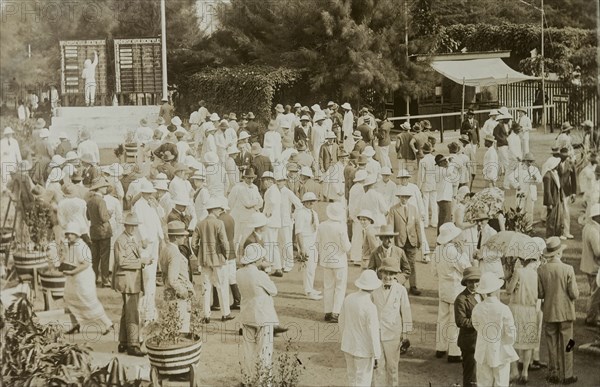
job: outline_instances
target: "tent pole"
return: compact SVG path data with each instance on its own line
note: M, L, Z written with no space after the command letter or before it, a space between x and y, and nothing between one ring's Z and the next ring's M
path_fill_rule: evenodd
M465 79L463 76L462 93L462 99L461 118L461 125L463 120L464 122L464 118L465 100Z

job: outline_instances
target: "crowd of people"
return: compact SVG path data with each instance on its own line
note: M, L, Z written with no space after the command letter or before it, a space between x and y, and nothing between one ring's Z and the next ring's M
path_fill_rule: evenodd
M158 318L156 286L162 287L165 300L177 302L183 332L189 332L191 299L202 298L203 322L239 320L244 338L242 365L251 379L257 359L268 367L273 355L273 336L287 329L280 325L273 301L278 289L270 277L283 277L301 264L306 300L323 302L324 321L341 325L341 348L346 358L349 385L399 385L398 359L408 349L412 320L409 296L419 297L415 261L429 262L440 286L435 357L463 365L463 385L508 386L510 379L527 383L529 370L545 367L538 354L543 330L548 347L548 382L575 383L570 348L578 289L572 267L561 262L563 240L572 238L569 211L577 193L582 192L586 209L581 270L588 275L591 295L586 323L597 325L599 304L600 224L600 171L595 154L598 146L591 122L585 121L583 144L572 144L570 123L564 123L551 154L539 171L529 147L531 122L522 108L514 118L505 106L492 111L481 129L471 110L467 112L458 141L447 144L448 152L440 152L430 121L400 124L397 137L390 133L394 126L385 116L377 119L370 108L361 108L356 118L350 103L306 106L277 104L265 129L252 113L211 114L203 100L185 123L165 100L155 130L143 118L132 136L138 151L130 162L100 165L100 151L88 131L82 129L77 147L73 147L65 133L58 133L59 143L52 142L45 120L39 119L27 145L32 149L23 159L12 128L5 127L0 145L4 163L14 163L14 168L2 168L2 183L22 213L34 203L43 203L53 212L51 238L57 247L60 266L66 276L65 301L78 322L72 332L94 321L106 334L113 328L90 282L122 293L123 301L118 351L144 357L140 342L141 328ZM464 215L478 174L490 186L514 193L514 204L532 224L538 187L542 184L547 239L536 238L539 253L518 262L510 280L481 251L487 240L506 228L504 213ZM359 291L346 296L349 265L364 269L355 284ZM323 290L315 288L315 272L319 266L323 272ZM326 219L320 219L314 204L326 202ZM481 144L486 147L483 164L478 166L477 151ZM499 301L501 288L511 295L508 306ZM426 228L437 230L435 243L427 238ZM199 276L202 294L195 293L194 275ZM489 326L495 327L497 340L490 340Z

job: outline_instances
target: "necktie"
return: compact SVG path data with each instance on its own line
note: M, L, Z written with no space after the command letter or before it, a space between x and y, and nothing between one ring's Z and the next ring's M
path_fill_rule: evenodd
M482 234L481 225L478 225L477 230L478 228L478 236L477 245L477 249L479 249L481 248L482 238Z
M311 225L314 232L315 229L315 221L314 212L313 210L309 210L311 211Z
M391 287L391 285L384 285L384 289L387 290L389 290Z
M403 215L406 220L407 218L407 207L405 206L403 206Z

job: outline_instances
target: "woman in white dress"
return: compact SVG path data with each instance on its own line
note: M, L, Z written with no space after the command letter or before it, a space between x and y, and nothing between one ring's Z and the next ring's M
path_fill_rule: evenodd
M264 135L264 142L263 147L269 152L268 157L272 163L280 159L282 150L282 139L277 122L272 120L268 126L268 131Z
M69 223L65 230L66 239L62 247L62 261L61 265L66 278L64 293L64 302L77 321L76 325L66 333L71 334L80 332L88 326L99 326L103 335L108 334L113 327L113 323L107 315L97 296L95 284L96 279L91 264L92 259L89 247L80 237L80 228L77 224Z

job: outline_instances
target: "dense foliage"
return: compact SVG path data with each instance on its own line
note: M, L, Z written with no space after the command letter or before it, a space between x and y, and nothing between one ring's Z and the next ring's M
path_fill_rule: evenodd
M238 111L252 111L260 121L267 120L270 116L272 100L275 92L283 86L290 85L299 79L301 75L299 71L295 70L265 66L241 66L232 68L224 67L205 70L190 77L186 84L180 85L180 92L188 98L192 104L203 98L213 111L227 113L234 105Z

